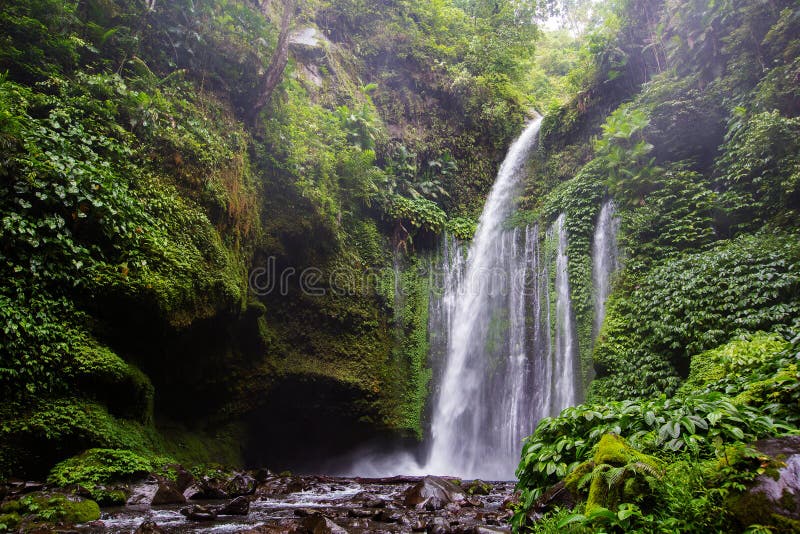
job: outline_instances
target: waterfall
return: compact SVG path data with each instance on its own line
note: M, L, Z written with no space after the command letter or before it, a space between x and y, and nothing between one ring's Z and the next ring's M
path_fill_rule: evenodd
M603 205L596 225L592 248L593 267L594 309L594 324L593 335L597 336L603 323L605 316L606 301L610 293L611 277L620 266L617 245L617 235L620 223L619 218L615 217L615 206L612 200L608 200Z
M512 478L518 458L521 435L528 433L534 421L521 400L531 398L525 394L528 362L525 349L525 305L521 287L511 287L526 278L528 242L519 248L519 232L504 230L504 223L513 210L524 167L542 122L539 118L532 122L512 145L501 167L480 219L476 233L468 252L464 276L454 303L446 360L432 418L430 455L426 467L427 472L494 479Z
M543 232L538 225L508 229L505 224L513 209L527 158L534 145L541 119L532 122L510 149L489 196L468 252L453 236L444 235L431 282L432 293L429 303L429 361L434 371L434 387L430 400L432 410L426 462L417 463L410 454L377 454L360 452L354 466L344 473L365 476L384 476L394 474L435 474L494 480L513 480L523 439L531 434L538 421L580 401L578 353L575 319L571 304L568 271L566 216L562 214Z
M568 272L567 242L567 233L565 227L566 216L563 212L558 218L551 230L557 243L555 283L556 297L556 306L554 356L555 360L552 393L554 400L550 411L553 415L565 407L577 404L578 400L578 351L575 327L575 322L571 305L571 301Z

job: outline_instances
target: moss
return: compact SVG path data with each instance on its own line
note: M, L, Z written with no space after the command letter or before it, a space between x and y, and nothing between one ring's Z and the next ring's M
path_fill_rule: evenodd
M0 512L5 513L13 513L18 512L22 509L19 500L11 500L5 502L0 505Z
M638 451L632 447L621 437L615 434L604 434L601 438L597 445L593 460L597 464L608 464L616 466L622 466L634 462L639 462L647 464L656 469L663 469L663 463L654 457L645 454Z
M689 377L678 392L684 394L703 388L730 375L745 374L764 362L789 348L790 344L776 334L760 332L749 336L734 340L717 348L704 352L693 357L691 361Z
M614 509L622 502L635 502L650 494L650 487L646 481L648 477L660 477L666 466L657 458L640 452L632 447L622 438L615 434L604 434L595 447L593 458L577 466L564 480L565 486L575 498L586 497L585 511L589 514L593 509L602 508ZM588 493L584 486L588 482Z
M584 477L593 471L595 467L595 462L590 460L580 464L571 472L564 479L565 486L576 499L581 493L580 484Z
M129 482L145 476L151 472L159 471L167 464L173 461L168 458L151 456L146 457L128 450L112 449L90 449L79 455L59 463L51 471L48 477L48 482L57 486L65 486L76 484L89 491L93 499L104 505L123 504L127 499L126 493L121 490L106 488L111 484L121 482Z
M19 514L15 512L0 514L0 531L13 530L20 522L22 518Z
M38 522L76 524L90 522L100 518L100 509L98 504L91 500L62 495L49 495L45 493L36 493L20 498L23 515L30 516L33 521Z

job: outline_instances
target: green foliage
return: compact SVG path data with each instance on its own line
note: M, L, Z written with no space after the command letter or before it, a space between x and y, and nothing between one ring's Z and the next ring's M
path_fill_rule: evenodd
M786 218L792 218L800 204L800 118L786 118L776 111L759 113L752 116L742 115L733 123L721 156L717 163L719 185L723 187L725 197L729 199L732 218L741 225L751 228L753 224L769 220L779 213Z
M76 484L89 491L93 499L101 504L113 502L119 497L112 491L108 491L105 486L117 482L130 482L144 477L153 472L161 471L164 466L172 461L168 458L160 457L148 458L128 450L114 449L89 449L79 455L61 462L54 466L47 478L48 483L62 487Z
M434 233L438 233L444 229L446 221L446 214L438 205L431 201L423 198L411 199L400 196L393 197L389 211L390 216L396 219L408 222L413 229L422 229Z
M624 104L610 115L602 126L603 136L595 141L596 154L608 173L608 186L614 197L625 202L633 203L651 190L653 180L659 169L654 166L654 159L648 156L654 147L644 139L644 132L650 121L646 111Z
M688 374L690 358L725 342L736 333L786 328L797 314L800 250L796 236L765 232L754 236L743 236L721 244L706 252L687 254L660 264L638 280L626 280L626 285L632 288L628 294L614 296L608 306L608 317L594 353L598 378L592 385L593 399L641 398L664 392L671 395L677 390L679 374Z
M569 474L590 457L593 446L598 443L603 435L610 433L619 435L630 441L631 445L645 452L662 456L686 451L697 457L711 457L721 444L753 439L773 435L789 428L755 408L734 404L730 398L718 393L708 393L670 399L663 397L656 400L637 402L630 401L612 402L605 405L583 405L563 410L559 417L542 419L533 435L526 440L517 474L528 506L548 487Z
M448 220L446 226L446 231L460 241L468 241L472 239L477 228L477 221L471 218L465 217L456 217Z
M395 281L396 287L393 300L395 337L392 367L396 369L397 375L404 378L396 380L400 395L401 403L398 407L401 428L411 430L418 439L422 439L424 428L423 417L429 394L429 383L432 377L432 372L428 365L429 344L428 339L428 320L430 289L429 273L425 272L425 260L421 258L413 258L400 270L394 273L400 279Z

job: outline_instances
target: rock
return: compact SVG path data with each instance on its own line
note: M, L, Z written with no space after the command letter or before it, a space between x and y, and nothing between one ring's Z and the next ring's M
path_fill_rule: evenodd
M187 501L184 495L173 482L160 477L150 476L145 480L130 487L130 494L126 503L129 506L154 506L172 504L183 504Z
M412 506L433 511L442 509L448 504L455 502L459 502L464 500L464 494L459 487L445 479L433 476L426 476L417 484L407 489L404 495L404 504L410 507Z
M153 496L150 504L154 506L172 504L186 504L186 499L175 483L160 478L157 489Z
M766 472L758 477L747 491L733 502L731 509L742 525L758 524L768 526L773 526L800 532L800 436L760 440L754 444L754 448L769 457L761 459L761 467L766 468Z
M403 519L403 515L397 511L387 510L383 510L373 516L376 521L387 523L399 523Z
M181 466L175 466L176 473L176 477L175 484L178 489L181 493L185 492L195 481L194 476L188 471Z
M370 493L362 492L355 496L354 500L360 503L362 507L369 508L382 508L386 506L386 501L379 497Z
M476 526L471 530L472 534L494 534L507 533L512 531L509 529L501 528L497 527Z
M282 476L271 478L257 487L256 494L260 497L267 497L287 495L308 489L311 485L302 478L293 476Z
M201 479L194 481L183 493L187 499L198 500L207 500L226 499L239 496L254 494L257 484L256 479L247 472L227 472L217 471L210 476L206 476Z
M314 515L306 518L302 521L301 526L307 534L348 534L346 530L329 519L321 515Z
M216 509L212 507L208 507L200 505L191 505L191 506L180 509L180 513L191 520L200 521L212 521L216 519L218 514Z
M218 515L235 515L244 516L248 515L250 506L250 500L244 496L240 496L223 506L218 511Z
M257 485L257 481L254 477L247 473L236 473L232 479L228 481L225 486L225 490L230 496L234 497L254 494Z
M463 503L462 502L463 506L480 507L482 506L482 502L480 498L475 496L469 496L471 497L466 497Z
M470 495L487 495L491 492L492 486L485 482L477 479L470 482L464 486L467 494Z
M373 517L376 513L372 510L364 508L354 508L348 510L348 516L358 518Z
M448 521L441 517L434 517L427 523L426 528L426 534L449 534L452 532Z
M136 530L134 534L164 534L164 530L159 527L156 523L151 520L146 520L142 522Z
M319 514L319 510L315 508L298 508L294 510L294 515L300 517L307 517Z
M560 481L551 487L536 501L528 512L528 516L534 520L540 519L545 513L555 508L560 508L570 510L574 508L577 503L575 496L567 489L564 481ZM504 501L502 508L507 510L515 503L519 502L518 495L515 500L508 500L508 504Z

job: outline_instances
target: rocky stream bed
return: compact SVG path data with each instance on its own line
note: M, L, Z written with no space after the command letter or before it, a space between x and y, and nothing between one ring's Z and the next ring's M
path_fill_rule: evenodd
M42 525L32 526L32 531L74 533L134 533L141 534L199 532L288 533L304 534L377 533L487 533L509 532L507 506L514 492L514 484L510 482L463 481L437 477L399 477L376 479L261 474L241 472L226 480L168 480L154 475L125 487L128 498L125 506L102 508L100 519L75 525L61 524L54 530L36 530ZM80 489L73 488L71 499L79 499ZM48 488L35 488L37 494L48 495Z

